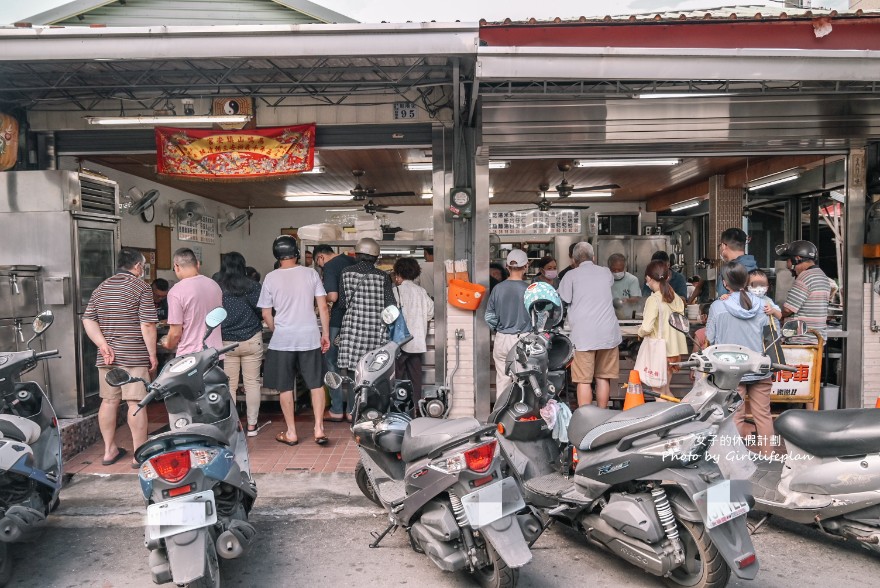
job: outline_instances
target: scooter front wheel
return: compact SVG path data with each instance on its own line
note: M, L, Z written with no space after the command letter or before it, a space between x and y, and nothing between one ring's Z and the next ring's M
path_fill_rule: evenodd
M683 564L671 572L669 577L664 578L665 584L672 588L686 587L691 588L722 588L728 584L731 572L728 566L710 539L703 524L677 519L676 522L680 532L680 538L684 549L685 559Z
M358 487L366 498L377 505L382 506L380 501L370 480L362 461L359 460L355 467L355 479Z
M490 543L486 542L485 546L490 564L473 572L473 575L482 588L514 588L518 580L519 570L510 568L496 552Z

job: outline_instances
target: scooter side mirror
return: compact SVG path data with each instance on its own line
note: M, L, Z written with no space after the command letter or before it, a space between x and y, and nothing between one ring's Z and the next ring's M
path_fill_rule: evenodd
M51 310L46 310L36 317L33 322L33 330L36 336L44 332L54 323L54 315Z
M225 309L221 307L217 307L210 311L205 318L206 330L203 339L203 348L207 347L206 342L211 333L227 318L227 313Z
M118 387L134 381L131 375L125 370L121 368L113 368L105 375L105 380L111 387Z
M689 328L690 328L688 320L683 313L674 312L670 314L668 324L676 330L687 335L689 332Z
M387 325L391 325L398 319L400 315L400 311L398 307L393 305L391 305L385 308L384 308L381 314L382 321Z
M343 384L344 378L340 374L333 372L327 372L324 377L323 382L329 387L333 389L339 388Z
M784 338L790 338L804 335L808 332L808 328L806 322L801 320L791 320L786 322L785 322L782 328L781 333Z
M54 315L51 310L46 310L38 315L33 321L32 325L33 327L34 335L27 341L26 346L29 350L31 347L31 343L54 323Z

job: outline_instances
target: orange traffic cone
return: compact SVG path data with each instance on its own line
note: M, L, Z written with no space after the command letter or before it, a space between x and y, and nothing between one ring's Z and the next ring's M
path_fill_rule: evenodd
M879 395L875 404L875 408L880 408L880 397Z
M627 410L635 407L644 404L645 400L638 371L631 369L628 381L623 410Z

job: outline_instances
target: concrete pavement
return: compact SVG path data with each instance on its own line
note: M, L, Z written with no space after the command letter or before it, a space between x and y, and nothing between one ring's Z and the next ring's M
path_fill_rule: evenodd
M251 517L259 533L253 551L241 560L222 562L223 586L336 586L359 585L382 586L474 586L466 574L451 575L439 571L425 556L413 553L403 532L387 537L379 549L369 549L370 531L380 531L386 522L382 511L361 496L350 474L257 475L260 495ZM62 505L51 517L46 533L32 544L11 546L16 565L11 586L40 588L53 587L154 587L147 566L147 551L143 546L143 504L136 479L129 475L77 475L62 493ZM755 582L732 581L730 586L756 588L812 588L872 586L880 575L880 559L858 547L822 537L818 532L783 522L766 524L754 538L762 568ZM587 543L573 531L556 524L535 544L533 561L522 571L519 587L631 586L652 588L661 582Z

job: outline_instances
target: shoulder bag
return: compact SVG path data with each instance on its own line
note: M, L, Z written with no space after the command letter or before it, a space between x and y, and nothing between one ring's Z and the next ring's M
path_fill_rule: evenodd
M393 324L388 325L389 338L399 345L402 345L412 338L404 318L402 300L400 293L399 287L396 287L399 301L398 304L401 312Z

